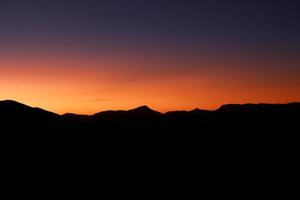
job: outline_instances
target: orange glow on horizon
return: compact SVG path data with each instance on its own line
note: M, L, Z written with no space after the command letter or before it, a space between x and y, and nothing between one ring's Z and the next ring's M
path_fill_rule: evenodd
M260 68L256 69L246 68L243 63L203 58L198 58L193 60L185 59L158 59L153 62L153 58L129 56L120 57L108 56L97 58L88 58L84 56L68 57L42 56L37 58L24 56L13 59L9 57L2 57L0 63L0 99L12 99L32 106L41 108L61 114L68 112L84 114L91 114L105 110L129 109L143 105L147 105L158 111L164 112L172 110L190 110L195 108L208 109L217 109L221 104L234 103L284 103L300 101L300 80L297 74L276 71L267 68L263 70ZM267 63L269 65L278 64L276 61ZM187 69L181 66L190 66ZM230 67L235 65L239 67ZM254 63L246 63L250 65Z

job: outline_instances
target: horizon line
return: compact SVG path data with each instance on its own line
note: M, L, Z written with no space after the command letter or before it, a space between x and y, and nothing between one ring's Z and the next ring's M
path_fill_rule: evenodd
M37 109L41 109L45 111L53 113L61 116L69 114L77 115L92 116L99 113L103 112L112 111L129 111L141 108L143 108L143 107L159 113L164 114L171 112L190 112L195 110L208 111L212 111L210 112L216 111L220 109L225 106L234 105L244 106L245 105L283 105L296 104L300 104L300 101L289 102L285 103L268 103L264 102L258 103L249 103L251 102L245 103L228 103L222 104L218 107L215 109L203 109L196 107L193 109L187 110L181 109L183 110L171 110L164 112L162 112L152 109L151 106L145 105L143 105L126 110L127 109L118 109L114 110L110 109L99 111L92 114L84 114L78 113L66 112L63 114L59 114L55 112L49 110L43 109L45 108L30 105L16 100L8 99L2 99L4 100L0 100L0 104L2 102L12 102L14 103L23 105L28 107Z

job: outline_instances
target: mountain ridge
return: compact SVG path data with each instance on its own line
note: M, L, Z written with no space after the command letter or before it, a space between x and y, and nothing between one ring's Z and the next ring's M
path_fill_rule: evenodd
M54 112L49 111L42 108L29 106L29 105L13 100L8 99L6 100L1 100L0 103L0 109L6 107L23 108L37 110L61 116L79 116L84 117L91 116L89 117L96 116L99 114L105 113L122 112L142 112L146 113L149 112L156 113L164 115L169 113L182 112L192 113L192 112L196 113L197 112L213 112L228 111L233 110L237 108L248 109L251 107L284 107L282 106L291 107L300 107L300 102L282 103L256 103L234 104L225 104L214 110L209 110L196 108L191 110L180 110L168 111L164 113L154 110L148 106L146 105L140 106L132 109L126 110L106 110L98 112L94 114L89 115L85 114L72 113L58 114Z
M70 134L79 133L78 137L82 137L84 133L109 133L113 132L124 133L144 133L148 132L156 134L160 132L173 134L177 132L186 133L200 134L203 138L203 133L217 133L220 138L225 137L220 133L235 133L239 138L242 133L250 132L254 134L261 132L269 133L281 131L282 132L297 130L300 120L300 103L276 104L229 104L221 106L220 108L212 111L196 109L188 111L172 111L165 113L161 113L151 109L147 106L143 106L128 110L106 111L100 112L93 115L66 114L60 115L38 108L32 107L13 101L0 101L0 130L6 130L10 132L34 132L40 134L43 132ZM257 138L262 137L257 135Z

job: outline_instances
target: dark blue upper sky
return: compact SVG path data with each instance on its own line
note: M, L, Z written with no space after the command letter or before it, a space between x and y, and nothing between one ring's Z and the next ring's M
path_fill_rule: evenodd
M144 1L136 0L28 0L0 0L0 39L2 44L9 44L27 41L41 45L47 45L55 43L70 43L77 45L91 44L96 46L106 45L110 46L129 45L135 46L162 48L170 45L180 48L201 48L210 46L227 49L234 48L243 49L259 47L279 48L291 51L299 48L300 38L300 2L295 0L212 0L150 0Z
M0 98L14 99L63 113L71 111L89 113L111 108L122 109L147 104L163 110L202 108L215 108L221 104L230 103L263 102L284 102L299 101L300 97L300 0L294 0L0 0ZM98 99L111 99L112 101L99 102Z

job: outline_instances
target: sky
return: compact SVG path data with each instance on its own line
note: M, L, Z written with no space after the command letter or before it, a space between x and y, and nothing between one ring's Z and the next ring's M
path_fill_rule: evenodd
M145 105L162 112L170 110L215 109L225 103L283 103L300 101L300 11L300 2L293 0L134 0L0 0L0 99L12 99L62 114L68 112L90 114L104 110L128 109Z

